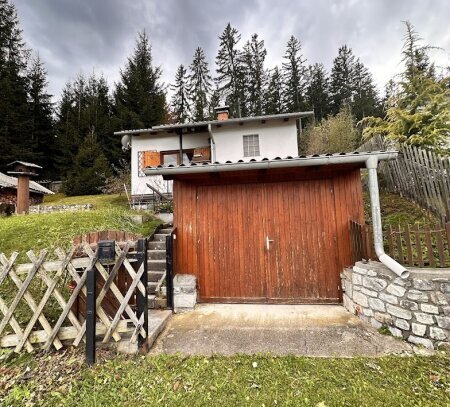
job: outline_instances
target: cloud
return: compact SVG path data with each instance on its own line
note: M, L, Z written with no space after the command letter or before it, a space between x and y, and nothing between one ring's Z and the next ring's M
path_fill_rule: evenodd
M317 0L313 2L297 0L223 0L219 2L206 0L169 0L159 1L131 0L41 0L37 1L15 0L24 37L28 45L40 54L49 72L50 90L57 98L66 81L71 80L80 72L89 73L94 72L104 74L111 86L119 79L119 72L132 52L137 32L146 29L152 41L154 63L163 68L163 79L166 84L172 82L177 66L181 63L189 66L196 46L203 47L213 69L218 46L218 37L229 21L242 33L242 46L255 31L265 42L268 53L266 61L268 68L281 64L286 42L291 34L299 38L303 45L303 52L309 63L322 62L329 69L340 45L347 44L371 71L379 88L400 69L399 62L404 28L400 20L410 20L427 43L443 47L448 51L436 54L437 63L444 65L449 65L450 33L447 28L450 4L447 0L436 0L432 2L405 0L341 0Z

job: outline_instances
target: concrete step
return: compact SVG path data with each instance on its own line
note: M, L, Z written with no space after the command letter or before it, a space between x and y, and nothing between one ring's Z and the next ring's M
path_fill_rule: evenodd
M156 289L158 285L158 282L148 282L147 293L150 295L156 295Z
M154 282L158 282L160 280L164 273L164 271L152 271L147 273L148 283Z
M158 234L154 234L154 238L153 241L161 241L165 242L166 241L166 237L168 236L167 234L157 233Z
M165 241L152 241L148 243L150 251L151 250L165 250L166 248Z
M149 299L148 303L149 309L163 309L167 308L167 299L165 298L152 295L152 296L149 295ZM154 297L151 300L150 297Z
M164 260L159 259L157 260L148 260L147 263L148 271L164 271L166 268L166 261Z
M147 252L147 256L148 260L165 260L166 256L166 250L148 250Z
M157 232L160 234L163 234L168 235L172 233L172 229L170 228L166 228L168 229L161 229Z

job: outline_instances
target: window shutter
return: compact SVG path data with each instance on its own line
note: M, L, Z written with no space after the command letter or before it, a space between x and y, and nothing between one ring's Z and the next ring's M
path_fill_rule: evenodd
M145 151L144 154L144 162L143 164L144 168L149 167L155 167L159 165L160 165L160 153L157 151Z
M193 160L191 160L195 162L202 161L210 161L211 159L211 150L209 146L207 147L199 147L194 149Z

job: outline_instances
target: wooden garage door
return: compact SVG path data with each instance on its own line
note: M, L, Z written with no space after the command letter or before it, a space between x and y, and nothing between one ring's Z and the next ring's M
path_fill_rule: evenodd
M198 281L201 301L236 302L330 303L339 302L339 271L336 246L336 226L333 190L331 180L319 180L255 184L204 186L198 186L197 193Z

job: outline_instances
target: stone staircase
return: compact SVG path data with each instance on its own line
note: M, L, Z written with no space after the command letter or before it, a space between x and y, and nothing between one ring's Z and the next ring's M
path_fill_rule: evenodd
M165 285L166 271L166 238L172 231L171 225L165 225L155 233L152 240L148 242L147 258L148 278L149 308L162 308L166 306L166 302L165 297L161 296L161 287Z

